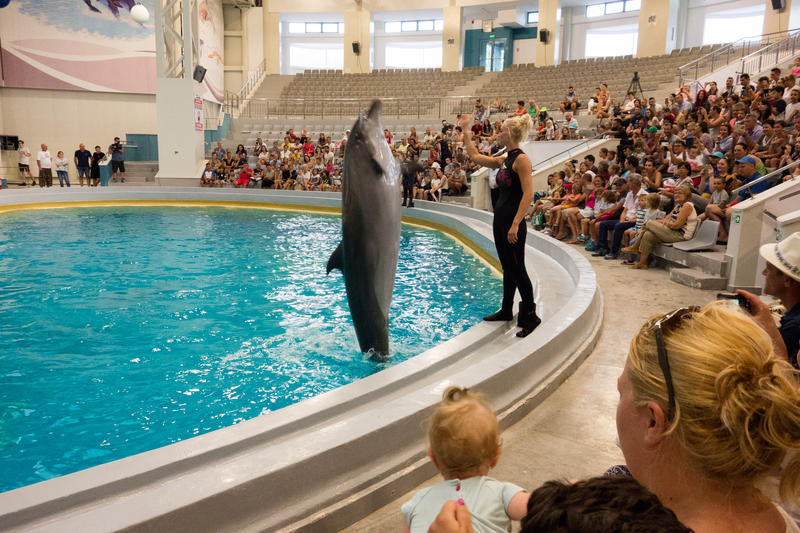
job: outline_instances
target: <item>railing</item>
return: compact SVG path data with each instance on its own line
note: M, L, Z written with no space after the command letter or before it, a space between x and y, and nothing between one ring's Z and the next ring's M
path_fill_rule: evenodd
M552 164L553 160L564 157L565 153L567 157L571 157L573 153L579 153L586 149L586 146L593 141L603 139L604 135L598 135L594 137L583 139L580 143L570 147L547 158L536 163L533 168L533 172L535 172L539 169L547 167Z
M266 61L264 59L255 70L250 71L247 78L240 89L235 93L225 91L225 95L223 107L226 112L231 113L234 109L238 110L240 106L247 102L248 97L255 91L263 80L266 70Z
M331 119L348 119L357 117L362 111L369 108L373 98L328 98L290 99L282 98L276 99L250 98L241 108L235 103L225 105L222 111L230 113L233 118L266 119L303 119L308 118ZM397 118L438 119L464 113L471 113L474 108L474 96L451 96L453 97L409 98L381 98L382 106L382 114L384 118Z
M794 57L800 48L800 29L795 29L786 33L784 39L767 45L760 49L742 58L738 73L758 73L762 71L770 65L773 65L791 57Z
M793 29L781 32L774 32L757 36L743 38L728 44L678 68L679 86L683 86L686 81L697 80L705 73L712 72L733 62L741 60L756 53L766 46L785 40L791 34L799 30ZM753 69L752 72L759 72L760 70ZM745 69L738 72L746 72Z
M754 186L772 178L776 176L781 176L785 171L793 168L800 165L800 159L783 167L770 172L763 176L751 182L741 186L738 188L731 191L731 196L733 196L744 190L748 190Z

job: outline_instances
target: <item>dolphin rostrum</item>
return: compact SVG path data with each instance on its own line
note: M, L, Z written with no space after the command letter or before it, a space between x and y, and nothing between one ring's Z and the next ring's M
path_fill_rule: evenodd
M327 273L336 267L343 272L349 306L361 351L369 354L373 359L384 360L389 357L388 334L388 316L398 260L401 223L399 191L399 168L383 135L380 100L375 100L368 111L361 114L352 129L345 149L342 200L342 223L343 237L341 242L328 260Z

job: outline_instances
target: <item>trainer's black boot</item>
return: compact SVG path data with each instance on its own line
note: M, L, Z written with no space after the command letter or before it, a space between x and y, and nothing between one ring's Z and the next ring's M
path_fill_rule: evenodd
M513 311L509 308L510 309L501 308L501 309L492 314L484 316L483 319L485 321L509 321L513 319Z
M517 326L521 328L516 334L516 336L521 338L529 335L541 323L541 319L536 314L536 307L535 303L531 304L520 303L520 307L517 322Z

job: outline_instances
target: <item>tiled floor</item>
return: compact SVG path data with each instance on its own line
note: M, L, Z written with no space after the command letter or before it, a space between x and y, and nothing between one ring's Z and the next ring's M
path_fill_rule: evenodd
M689 304L705 304L714 298L715 292L692 289L670 281L665 270L632 271L618 262L590 257L586 254L596 270L604 299L604 322L601 336L594 351L575 373L555 392L531 413L503 433L503 452L498 466L489 474L500 480L513 482L528 488L535 488L550 479L570 479L602 474L608 466L624 462L616 442L615 412L617 401L616 380L623 367L630 339L645 320L653 314ZM422 487L418 487L348 528L347 533L400 531L404 524L399 507ZM440 481L438 477L427 481L425 485Z

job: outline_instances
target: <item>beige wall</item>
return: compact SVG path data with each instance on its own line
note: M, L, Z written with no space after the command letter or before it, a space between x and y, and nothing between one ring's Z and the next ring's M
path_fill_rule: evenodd
M91 151L98 143L105 151L116 135L124 139L126 133L153 134L157 131L156 118L155 95L24 89L1 88L0 96L0 132L9 135L17 135L24 140L34 156L41 143L46 143L53 156L62 149L69 160L80 143L84 142ZM0 152L8 160L3 160L0 166L16 165L16 153ZM74 166L70 164L70 177L74 175ZM16 181L16 172L11 177ZM31 170L36 173L34 163Z
M363 10L359 11L344 11L344 26L345 26L343 39L344 47L344 61L343 66L344 73L370 73L370 21L371 15L369 11ZM360 43L360 55L353 54L352 43L356 41Z
M269 11L266 2L262 9L263 39L263 56L265 60L267 74L280 74L280 59L281 55L280 44L280 13Z
M789 28L789 23L792 6L792 0L786 0L786 6L782 11L777 11L772 8L771 0L764 0L766 4L763 29L764 34L776 32L786 32Z
M455 71L459 70L460 64L461 48L461 34L462 8L455 6L443 7L442 58L442 71Z
M671 2L668 0L642 0L642 4L639 15L638 28L637 57L645 57L661 55L665 54L667 36L670 19L670 6Z
M537 40L537 46L535 56L536 66L553 66L555 63L555 52L559 41L557 37L560 15L559 0L539 0L539 22L538 26L540 29L546 29L550 31L550 35L547 45Z

